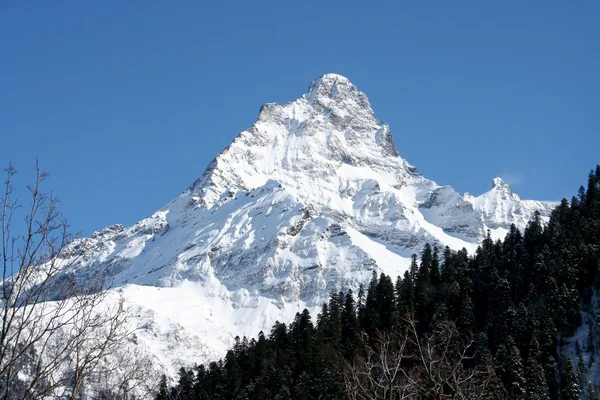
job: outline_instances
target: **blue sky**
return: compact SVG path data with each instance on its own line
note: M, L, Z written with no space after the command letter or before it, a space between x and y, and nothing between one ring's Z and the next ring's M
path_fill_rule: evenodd
M62 200L73 229L87 234L113 223L132 224L170 201L201 175L208 163L240 132L252 124L262 103L291 101L303 94L311 81L328 71L345 75L369 96L377 117L390 123L398 152L429 178L463 192L481 193L489 189L493 176L504 176L522 197L553 200L574 195L600 157L600 2L529 1L459 2L276 1L170 2L138 1L62 2L5 0L0 3L0 164L14 163L20 172L20 184L29 181L36 156L51 176L48 186Z

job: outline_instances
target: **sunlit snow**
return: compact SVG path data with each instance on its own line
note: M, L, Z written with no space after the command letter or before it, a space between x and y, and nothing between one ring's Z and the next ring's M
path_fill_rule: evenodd
M497 180L492 190L480 196L461 195L448 186L440 186L424 177L397 154L388 125L375 119L367 97L344 77L328 73L311 84L309 93L286 105L264 104L256 122L214 160L203 175L180 196L148 218L131 227L113 226L75 243L85 254L70 272L83 279L106 273L136 313L136 322L143 326L137 342L154 356L157 367L173 376L178 367L222 357L236 335L255 336L261 329L267 333L276 319L289 324L295 313L307 306L314 314L330 292L353 288L368 282L373 271L397 275L408 269L411 254L420 252L425 243L473 252L489 228L495 237L505 234L511 223L522 229L536 209L546 217L555 204L522 200Z

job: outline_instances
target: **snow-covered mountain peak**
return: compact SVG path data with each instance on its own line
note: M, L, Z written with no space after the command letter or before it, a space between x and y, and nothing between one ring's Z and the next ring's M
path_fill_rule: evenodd
M415 169L397 156L389 126L383 122L376 120L366 95L358 90L346 77L327 73L312 83L307 94L292 102L282 105L271 102L262 106L256 122L248 129L240 134L211 164L203 176L190 187L190 191L198 195L201 205L208 208L229 198L231 193L251 190L261 186L270 179L276 181L295 195L311 202L321 203L339 195L340 186L347 187L351 180L353 186L359 185L366 173L370 179L377 173L383 172L387 183L398 185L407 174L418 174ZM323 196L323 192L332 192L330 196Z
M313 97L320 95L334 97L342 92L347 92L356 90L356 86L351 83L349 79L341 75L333 73L326 73L309 84L309 96Z
M197 181L162 209L131 227L111 226L73 244L79 258L69 270L84 280L105 273L115 285L130 285L126 291L129 301L141 310L140 316L157 323L139 336L173 372L178 363L190 363L221 356L236 335L254 336L272 325L275 320L288 321L305 306L315 312L330 293L367 283L374 270L396 277L410 267L410 255L421 252L426 243L474 252L489 228L495 237L501 237L513 223L522 230L536 210L546 219L555 203L522 200L499 178L493 179L494 187L480 196L460 195L449 185L441 186L428 179L396 153L389 126L375 118L367 96L343 76L328 73L311 83L308 93L287 104L268 103L262 106L257 120L216 157ZM168 345L152 346L158 339L167 341ZM188 343L197 343L192 352Z
M367 101L361 105L370 108L367 97L364 93L360 92L356 86L347 78L341 75L330 73L321 76L310 84L307 96L311 101L316 102L327 103L330 101L342 101L348 97L355 98L360 98Z
M308 93L303 97L314 106L328 112L338 113L342 110L355 116L369 117L373 118L374 113L372 109L367 95L359 91L357 87L347 78L341 75L331 73L321 76L310 84Z
M497 177L492 180L492 186L493 190L494 188L502 190L506 190L510 191L511 190L509 185L501 178L499 177Z
M500 177L497 177L492 180L492 188L487 192L479 196L475 197L465 194L465 199L473 204L474 209L480 212L483 218L484 223L489 229L498 229L496 237L500 238L503 237L509 221L514 224L521 230L525 227L533 214L536 210L540 212L544 221L548 219L551 211L557 204L553 202L546 202L521 199L519 195L513 192L508 184Z

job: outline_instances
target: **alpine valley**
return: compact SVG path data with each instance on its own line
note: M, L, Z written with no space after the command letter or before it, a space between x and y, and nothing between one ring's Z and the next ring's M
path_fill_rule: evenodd
M134 344L150 355L154 369L174 379L179 367L221 358L237 336L255 337L261 330L268 331L275 321L290 322L297 312L307 307L314 316L332 291L354 289L369 282L374 270L394 277L408 270L412 253L420 253L426 243L456 250L466 248L471 254L490 231L492 238L503 238L513 224L522 230L537 210L545 222L556 203L520 199L501 178L494 178L491 190L479 196L457 193L452 187L435 184L397 154L388 124L377 120L366 95L342 75L326 74L310 84L308 93L288 104L264 104L256 121L213 160L202 176L169 204L133 226L113 225L71 244L80 260L64 272L82 280L108 275L115 296L120 293L133 313L137 330Z

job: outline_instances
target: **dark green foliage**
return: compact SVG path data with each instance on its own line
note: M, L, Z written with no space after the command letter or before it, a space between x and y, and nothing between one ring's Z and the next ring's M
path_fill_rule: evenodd
M433 251L430 270L430 276L431 282L434 287L438 287L440 283L440 269L439 254L438 247L434 245L433 250Z
M360 332L360 325L356 313L357 309L355 303L352 291L350 289L345 296L345 301L342 312L342 350L345 359L351 359L356 355L357 355L361 347Z
M533 332L533 336L528 348L528 357L525 364L525 372L527 384L527 398L550 399L550 386L547 380L547 372L541 362L542 354L537 337L537 332ZM553 383L555 383L555 378L553 378Z
M415 298L414 293L414 284L410 274L407 270L404 275L404 279L400 279L399 276L396 287L397 305L398 314L400 318L413 311L414 307Z
M504 240L494 242L489 233L471 258L464 249L453 253L447 246L440 257L437 247L425 246L420 259L413 255L410 269L393 282L388 275L374 273L366 291L361 286L356 297L351 291L332 293L313 324L308 310L298 313L289 326L276 322L267 338L261 331L257 339L236 338L236 343L223 360L189 370L181 369L176 387L168 389L163 377L156 399L346 399L344 375L349 365L365 356L383 332L399 339L408 327L407 316L415 316L417 332L425 346L433 334L448 326L456 326L458 334L448 340L448 348L458 349L470 339L473 343L464 362L464 368L483 368L490 358L499 381L493 383L496 397L538 400L577 399L582 391L591 398L598 398L597 388L584 381L590 364L594 360L600 315L594 315L593 293L600 288L600 165L588 175L588 182L570 202L563 200L546 223L536 214L523 233L512 226ZM576 364L559 356L566 339L581 325L582 314L586 315L590 331L582 346L578 347ZM408 359L403 361L406 372L418 367L418 363ZM584 363L583 349L591 355Z
M475 312L474 305L471 299L470 295L466 294L463 299L460 309L460 315L458 321L458 325L461 332L466 335L475 331Z
M501 344L498 349L495 359L496 364L498 367L498 373L510 397L515 398L523 398L525 394L526 382L524 372L524 368L520 352L513 339L512 336L508 336L505 343Z
M530 356L526 361L525 366L526 388L526 394L525 398L528 400L549 400L550 398L549 390L545 375L544 370L535 357Z
M570 359L566 358L563 358L561 363L560 370L560 381L561 385L560 400L575 400L579 399L580 392L579 379L576 372Z

